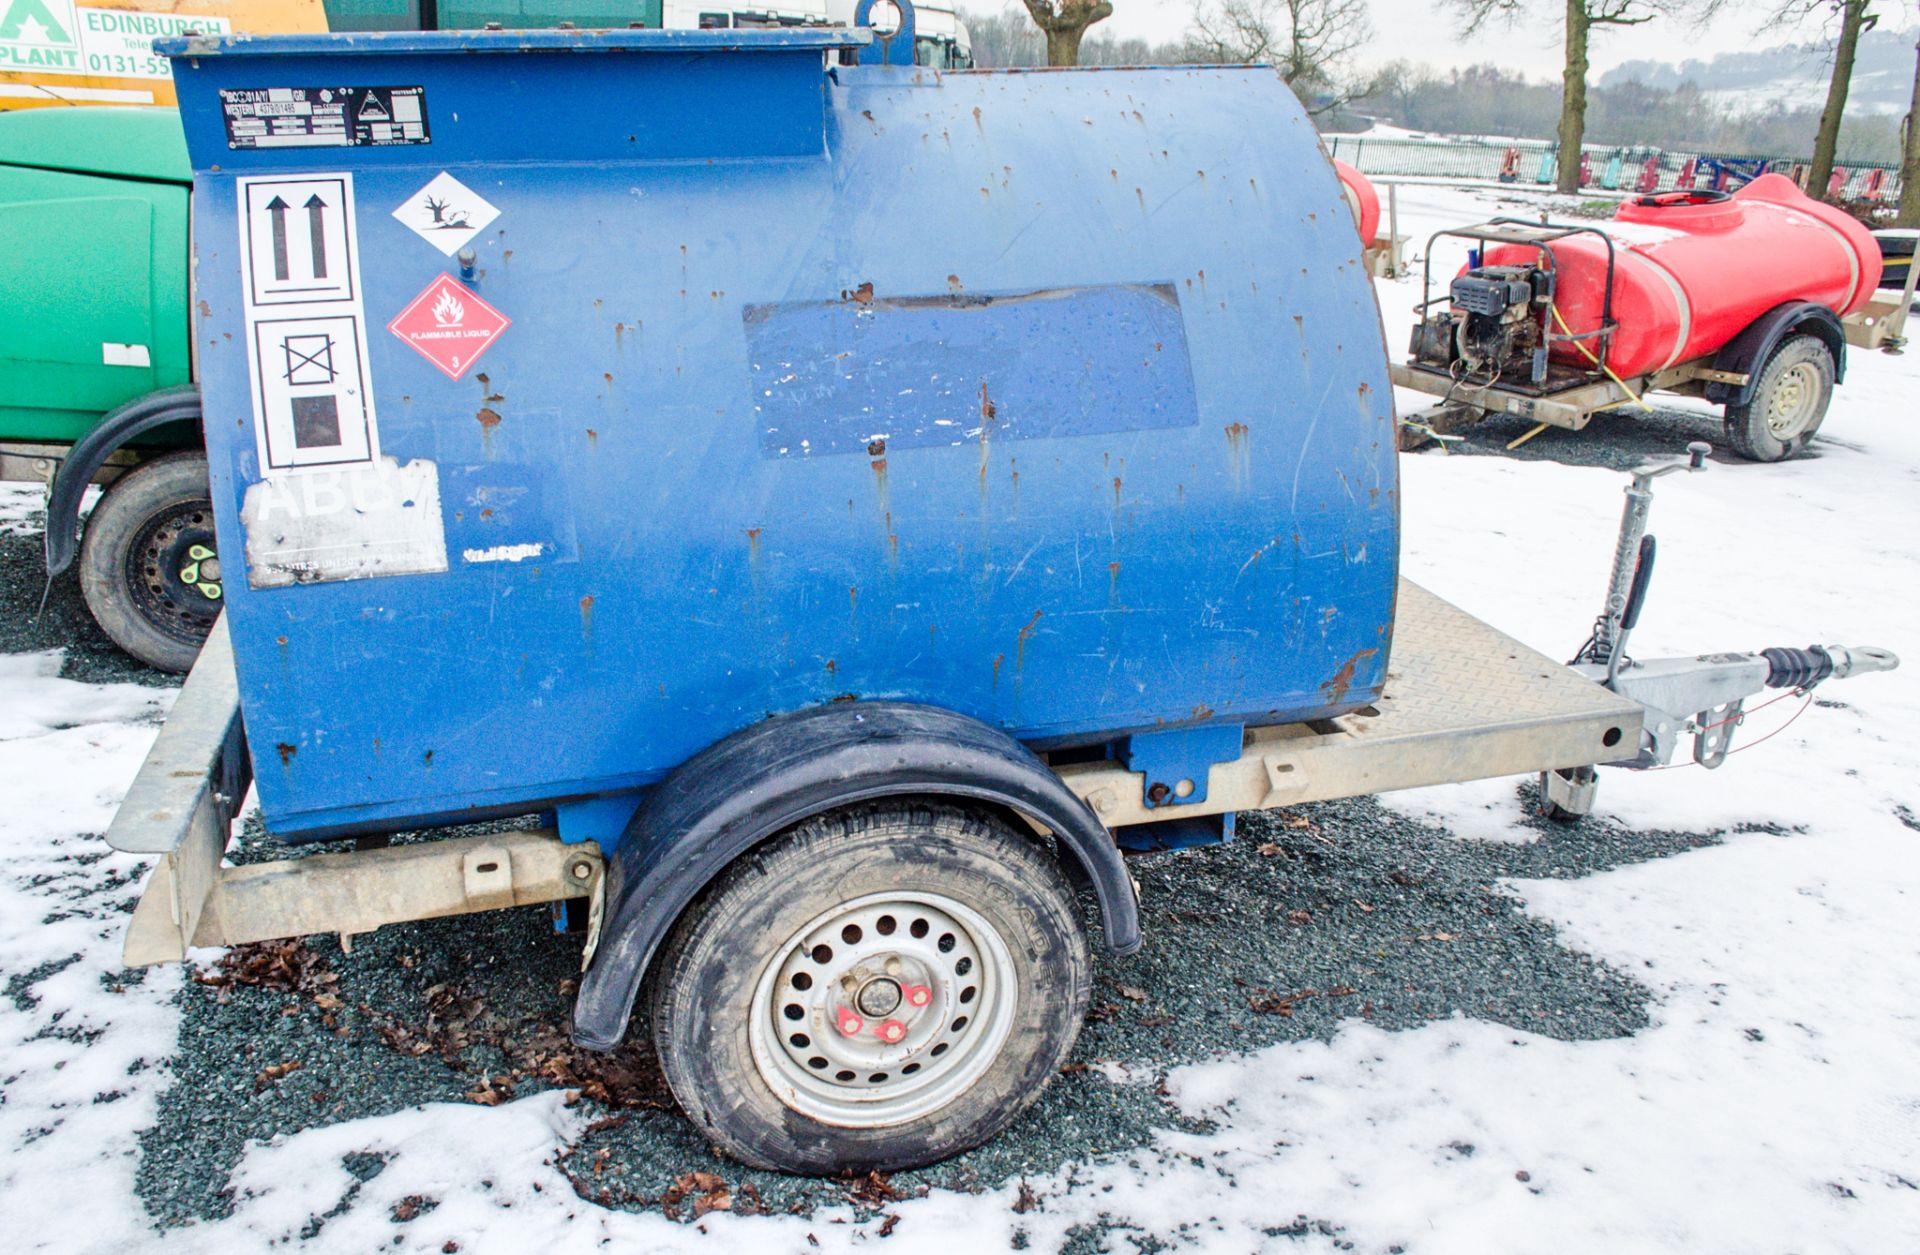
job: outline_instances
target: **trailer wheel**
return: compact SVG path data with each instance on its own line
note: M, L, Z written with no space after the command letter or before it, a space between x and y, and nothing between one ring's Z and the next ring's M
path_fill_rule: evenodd
M881 803L815 816L733 864L677 923L650 984L652 1032L666 1078L689 1117L731 1157L755 1167L816 1174L918 1167L972 1147L997 1133L1031 1102L1068 1057L1088 1005L1091 962L1077 904L1062 869L1034 840L990 815L935 801Z
M1819 338L1809 335L1793 335L1780 342L1760 371L1748 405L1726 407L1726 427L1730 443L1746 459L1767 462L1786 460L1802 451L1823 422L1833 393L1835 370L1832 353Z
M224 603L204 453L189 450L144 462L113 484L89 515L82 540L78 575L88 608L105 633L128 654L160 670L179 673L189 670Z

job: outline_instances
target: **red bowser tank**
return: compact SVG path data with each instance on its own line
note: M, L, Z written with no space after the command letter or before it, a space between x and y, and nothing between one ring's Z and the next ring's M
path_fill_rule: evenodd
M1362 244L1370 246L1377 237L1381 214L1378 194L1368 179L1354 166L1335 158L1332 162L1337 173L1343 192L1354 215Z
M1612 317L1618 326L1606 352L1606 366L1621 376L1642 375L1716 352L1768 310L1789 301L1811 301L1843 317L1865 305L1880 280L1881 255L1869 231L1850 216L1807 196L1786 176L1768 173L1729 196L1687 190L1644 196L1625 202L1604 230L1613 243ZM1608 245L1594 234L1581 234L1554 241L1556 310L1572 334L1598 330L1606 305ZM1488 249L1487 265L1537 263L1535 249L1507 244ZM1580 347L1596 341L1554 343L1552 358L1571 365L1590 365Z

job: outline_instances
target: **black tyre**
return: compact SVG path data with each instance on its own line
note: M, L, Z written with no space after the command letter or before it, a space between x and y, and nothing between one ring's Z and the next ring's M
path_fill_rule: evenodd
M652 1032L666 1077L688 1116L727 1154L752 1166L808 1174L901 1169L931 1163L979 1144L1005 1127L1059 1070L1074 1044L1090 995L1090 959L1077 905L1063 870L1036 841L993 816L933 800L903 800L834 812L808 820L729 867L675 926L650 984Z
M143 462L112 485L88 517L77 564L82 591L93 617L114 642L137 659L160 670L179 673L190 669L223 604L205 455L192 450Z
M1834 358L1825 343L1812 335L1793 335L1780 342L1761 369L1749 405L1727 407L1725 423L1730 444L1745 459L1767 462L1786 460L1802 452L1822 423L1831 400L1835 379Z

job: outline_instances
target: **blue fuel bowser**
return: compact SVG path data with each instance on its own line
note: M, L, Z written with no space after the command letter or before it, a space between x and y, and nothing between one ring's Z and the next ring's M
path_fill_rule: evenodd
M535 31L169 40L195 174L196 338L237 694L267 830L292 842L538 813L606 865L595 889L597 944L574 1017L580 1041L616 1044L647 973L660 992L645 1003L674 1088L715 1139L746 1161L821 1170L927 1161L991 1134L1063 1060L1086 1000L1088 957L1062 863L1087 873L1115 949L1138 944L1133 891L1106 825L1056 774L1073 762L1138 774L1131 806L1204 809L1212 766L1240 760L1249 727L1326 721L1381 699L1398 588L1395 441L1381 325L1339 184L1303 111L1270 67L947 73L888 63L913 46L909 5L905 30ZM467 893L499 870L469 859Z
M104 839L155 861L125 936L130 967L181 960L189 948L335 933L497 908L570 902L585 920L573 1040L613 1049L638 1018L688 1119L740 1162L814 1174L920 1166L984 1141L1016 1117L1069 1057L1093 987L1083 889L1113 952L1141 945L1140 906L1123 855L1228 840L1235 812L1534 772L1544 813L1570 821L1592 809L1598 767L1724 763L1748 696L1896 667L1888 650L1834 645L1637 659L1627 651L1653 572L1652 481L1707 469L1708 446L1632 475L1602 612L1566 666L1399 578L1394 426L1380 323L1339 183L1300 107L1269 67L944 73L914 66L911 4L896 28L202 37L169 40L194 169L195 327L226 609ZM251 787L271 835L289 842L356 836L358 848L227 867L222 854Z
M955 73L837 63L864 31L506 32L207 39L176 60L193 163L199 359L222 553L245 557L227 581L227 615L268 829L290 839L501 814L644 788L709 744L768 716L850 697L931 703L1044 747L1331 715L1374 701L1386 670L1398 543L1392 421L1378 316L1336 180L1303 113L1270 69L1186 68L1074 73Z

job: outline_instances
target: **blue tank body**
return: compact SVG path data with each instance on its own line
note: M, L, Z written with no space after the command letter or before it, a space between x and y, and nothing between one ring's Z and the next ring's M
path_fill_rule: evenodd
M1271 68L949 73L839 62L849 32L552 32L194 38L170 43L195 176L196 336L230 633L267 827L290 839L539 810L642 788L706 745L767 715L852 697L924 701L984 720L1039 748L1112 743L1126 734L1321 718L1375 701L1387 671L1398 549L1394 431L1381 328L1351 215L1307 117Z

